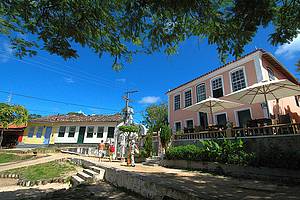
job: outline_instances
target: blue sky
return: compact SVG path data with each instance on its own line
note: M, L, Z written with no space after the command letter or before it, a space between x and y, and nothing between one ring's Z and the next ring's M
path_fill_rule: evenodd
M43 51L38 52L38 56L31 58L26 58L21 61L13 57L8 42L2 39L0 46L0 66L1 70L0 87L0 91L7 91L41 98L111 109L106 110L41 101L34 99L12 95L11 100L13 104L21 104L28 108L30 112L45 115L65 113L72 111L81 111L87 114L110 114L121 110L124 106L124 101L121 97L127 89L132 89L140 91L132 95L133 102L131 104L136 112L135 120L139 122L142 118L141 113L150 103L156 103L168 100L165 92L221 65L216 49L215 45L208 45L206 40L199 41L197 38L191 38L180 45L179 53L172 56L168 56L162 52L149 55L135 55L131 64L126 64L124 69L118 73L111 69L113 59L105 54L101 59L90 50L86 48L79 48L79 58L66 61L59 57ZM291 43L276 47L270 45L268 41L268 36L273 28L269 27L266 29L260 29L252 42L245 47L245 53L252 51L256 48L262 48L270 52L274 55L296 76L300 78L297 74L295 65L296 61L300 59L300 34ZM7 102L9 94L0 92L0 102ZM230 57L228 61L233 60Z

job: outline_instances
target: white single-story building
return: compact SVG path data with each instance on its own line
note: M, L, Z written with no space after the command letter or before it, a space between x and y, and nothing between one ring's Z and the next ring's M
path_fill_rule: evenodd
M106 115L84 115L76 114L74 115L56 115L43 117L31 120L30 121L24 133L22 143L27 144L61 144L59 145L67 144L98 144L102 141L105 143L117 142L117 127L122 124L122 114Z

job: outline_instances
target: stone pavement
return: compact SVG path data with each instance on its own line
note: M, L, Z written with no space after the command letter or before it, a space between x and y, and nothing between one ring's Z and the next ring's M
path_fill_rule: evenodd
M119 162L99 162L97 158L85 157L67 154L53 154L53 155L35 160L25 161L21 163L13 164L0 167L0 171L15 168L48 162L59 159L75 157L86 160L107 168L114 168L141 176L153 183L158 184L162 187L172 188L174 190L180 190L195 195L201 199L224 199L222 200L231 199L300 199L300 186L286 185L261 181L234 178L214 175L197 171L191 171L166 168L158 166L157 167L145 166L138 164L134 167L127 167L126 165Z
M147 179L151 182L162 186L163 187L171 188L175 190L181 190L193 194L201 199L224 199L222 200L231 199L300 199L300 186L285 185L261 181L234 178L214 175L197 171L191 171L166 168L158 166L157 167L145 166L139 164L134 167L128 167L117 162L99 162L92 158L82 158L94 162L101 166L109 168L113 167L119 169L134 173L143 177L143 179Z

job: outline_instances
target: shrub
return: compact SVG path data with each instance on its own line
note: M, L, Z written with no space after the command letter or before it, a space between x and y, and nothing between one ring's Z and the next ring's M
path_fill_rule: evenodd
M171 160L174 159L200 161L204 161L217 162L231 164L247 165L253 162L254 158L254 154L248 153L244 150L244 144L242 140L233 140L235 141L227 140L215 140L217 141L209 140L205 140L198 143L200 144L173 147L169 148L166 153L166 158Z
M152 139L153 141L152 137L153 139L152 133L150 133L146 135L145 140L144 148L146 153L146 157L148 157L152 156L153 148L153 144L151 143L153 143Z

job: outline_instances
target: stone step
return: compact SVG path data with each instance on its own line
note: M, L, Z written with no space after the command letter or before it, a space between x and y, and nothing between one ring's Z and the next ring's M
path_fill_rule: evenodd
M94 172L101 173L101 171L105 171L105 170L99 167L94 166L90 166L90 169L94 171Z
M78 176L82 179L86 181L92 181L93 179L93 177L88 174L87 174L84 172L78 172L77 175Z
M149 166L153 166L154 167L159 166L159 165L155 163L143 162L142 161L142 165Z
M93 177L93 178L97 175L98 175L100 174L90 169L84 169L83 172Z
M76 175L75 175L71 177L71 182L73 186L75 186L81 184L85 182L83 179Z
M98 181L99 180L103 180L104 178L105 173L105 169L103 169L99 167L94 166L90 166L90 169L95 172L99 174L96 176L96 180Z

